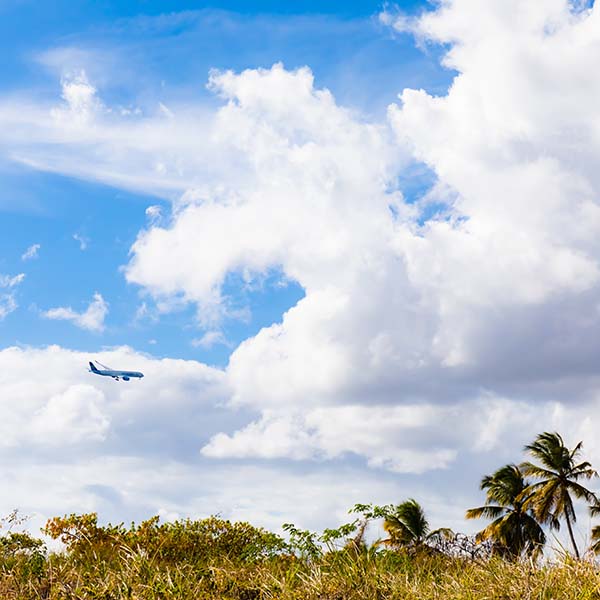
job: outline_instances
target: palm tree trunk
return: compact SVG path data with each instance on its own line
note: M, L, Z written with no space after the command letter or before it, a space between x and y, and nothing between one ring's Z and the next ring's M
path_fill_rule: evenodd
M575 541L570 519L567 513L566 512L565 517L569 534L575 553L577 559L579 559L580 555Z

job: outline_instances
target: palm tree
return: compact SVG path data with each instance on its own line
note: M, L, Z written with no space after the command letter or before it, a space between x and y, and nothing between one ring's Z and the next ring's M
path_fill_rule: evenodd
M432 542L442 538L452 537L453 533L449 528L443 528L431 531L423 510L419 503L412 498L394 507L386 507L383 527L388 534L388 538L379 542L393 547L409 547L417 550L429 547L428 542Z
M476 536L477 542L491 540L495 551L508 558L516 559L524 553L530 556L540 552L546 542L546 537L540 524L530 510L525 508L523 502L523 492L529 485L518 466L511 464L502 467L481 480L480 488L486 491L486 502L484 506L470 509L466 512L466 519L487 518L494 520Z
M600 525L597 525L592 528L591 533L591 541L590 550L596 554L600 553ZM590 506L590 515L593 517L600 515L600 503L597 503Z
M598 474L587 461L577 463L582 446L580 441L571 451L566 447L562 438L558 433L544 432L525 448L541 465L525 462L520 467L525 476L531 476L541 480L528 486L524 493L526 508L532 508L537 519L544 523L554 524L558 529L558 519L564 517L576 557L580 556L574 537L572 525L576 520L572 497L583 499L592 505L597 503L596 495L577 481L581 479L590 479Z

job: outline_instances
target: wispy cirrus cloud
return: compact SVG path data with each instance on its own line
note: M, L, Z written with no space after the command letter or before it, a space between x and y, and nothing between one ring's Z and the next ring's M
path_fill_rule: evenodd
M222 331L215 330L211 330L204 333L201 337L193 339L191 343L192 346L201 348L205 349L209 349L216 345L232 346L231 344L224 335Z
M34 259L38 257L39 249L40 251L41 245L39 244L32 244L23 254L22 253L21 260L25 261Z
M0 275L0 321L18 308L18 304L16 298L16 289L22 282L25 278L25 273L21 273L15 276Z
M89 239L81 234L75 232L72 236L73 239L78 242L81 251L85 251L87 248L89 243Z

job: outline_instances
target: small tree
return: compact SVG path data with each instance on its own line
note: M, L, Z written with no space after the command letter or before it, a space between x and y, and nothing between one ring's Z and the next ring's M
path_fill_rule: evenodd
M424 512L420 504L415 499L410 499L396 506L383 507L380 512L384 519L383 526L389 537L378 543L393 547L406 547L416 550L431 549L433 544L440 538L452 537L454 535L451 529L445 528L438 529L431 531Z

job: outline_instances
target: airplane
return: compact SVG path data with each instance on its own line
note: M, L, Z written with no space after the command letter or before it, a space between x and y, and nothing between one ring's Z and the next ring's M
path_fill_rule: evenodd
M132 378L138 378L140 379L144 377L143 373L135 371L114 370L107 367L98 361L95 361L103 367L103 369L98 369L91 360L89 363L90 368L90 372L98 375L111 377L117 381L121 380L128 381Z

